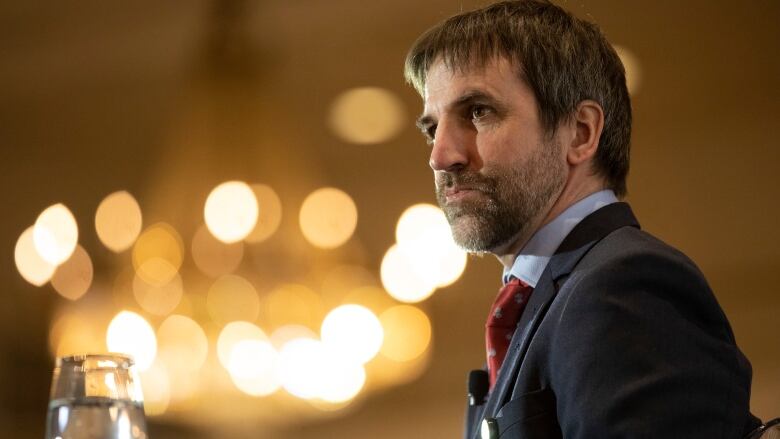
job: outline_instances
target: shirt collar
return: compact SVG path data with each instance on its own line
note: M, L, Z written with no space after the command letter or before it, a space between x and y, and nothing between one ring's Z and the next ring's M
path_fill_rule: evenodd
M517 256L511 268L504 269L503 276L504 285L513 277L517 278L535 288L537 283L550 259L563 240L582 219L604 206L617 202L617 198L612 190L603 190L592 194L575 203L569 207L552 221L538 230L525 245Z

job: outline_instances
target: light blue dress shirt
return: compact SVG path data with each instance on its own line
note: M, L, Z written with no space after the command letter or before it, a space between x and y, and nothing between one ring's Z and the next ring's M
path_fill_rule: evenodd
M552 255L575 226L584 218L604 206L617 202L617 198L612 190L603 190L592 194L573 204L552 221L541 228L535 233L518 254L511 268L503 270L503 283L507 283L510 277L516 277L531 286L535 287Z

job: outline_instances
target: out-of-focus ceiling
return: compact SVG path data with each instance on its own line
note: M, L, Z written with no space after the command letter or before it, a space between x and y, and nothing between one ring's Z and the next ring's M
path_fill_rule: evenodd
M297 1L129 2L114 4L89 0L75 5L56 2L6 2L0 6L0 154L3 210L0 261L0 424L20 438L41 436L52 361L46 348L49 319L64 301L47 286L37 289L22 281L11 257L17 237L47 205L64 201L82 224L91 224L97 203L110 192L126 188L139 198L147 225L159 220L173 222L190 235L201 221L201 205L212 186L234 178L273 184L289 209L282 228L295 229L296 209L309 192L321 186L339 186L354 197L360 216L352 247L328 253L278 241L260 254L292 262L279 269L292 276L315 266L320 258L356 260L375 272L393 238L395 223L403 209L417 202L434 202L426 146L412 125L421 103L402 78L402 61L407 48L422 31L444 17L483 4L471 1ZM738 341L754 365L753 409L762 416L776 415L780 390L780 350L776 341L780 301L774 276L780 266L780 235L777 230L780 146L773 131L778 119L780 63L780 3L770 0L745 2L588 0L561 4L600 25L612 42L628 49L638 58L642 82L634 97L634 136L629 199L645 228L683 250L702 267L732 323ZM481 366L484 317L499 281L497 262L473 257L462 280L438 292L424 304L433 322L434 350L429 370L415 382L359 401L350 413L327 420L275 424L273 431L249 416L229 437L365 437L451 437L459 433L466 371ZM333 135L326 122L331 103L342 91L359 86L379 86L398 94L409 126L390 141L371 146L349 145ZM174 421L157 425L155 438L225 436L202 427L188 432ZM113 273L128 262L103 250L92 255L96 273ZM93 232L82 234L83 246L97 250L102 247Z

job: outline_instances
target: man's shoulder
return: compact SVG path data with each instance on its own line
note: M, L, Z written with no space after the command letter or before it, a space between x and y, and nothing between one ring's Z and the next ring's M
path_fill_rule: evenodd
M634 308L638 311L669 315L670 311L702 326L709 326L722 337L730 338L727 320L704 275L693 261L679 250L648 233L633 227L622 227L607 235L590 249L575 267L559 293L570 307L577 304L583 308L593 310L620 303L623 308Z
M681 251L651 234L638 228L626 226L613 231L594 245L582 259L578 265L579 269L595 268L601 265L611 265L618 264L631 269L632 265L626 266L627 261L642 262L642 265L646 264L661 263L666 267L670 265L691 270L699 276L704 276L693 261ZM636 265L637 269L642 267Z

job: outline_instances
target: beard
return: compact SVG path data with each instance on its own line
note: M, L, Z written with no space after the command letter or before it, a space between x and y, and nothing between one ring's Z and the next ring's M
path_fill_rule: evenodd
M483 173L475 172L465 169L453 172L444 172L436 175L436 190L437 200L449 223L455 243L465 250L474 253L481 253L500 248L520 236L527 236L536 222L564 185L566 180L566 166L559 158L560 146L554 142L543 142L523 163L497 166ZM478 192L479 198L472 197L448 204L445 195L447 189L461 186Z

